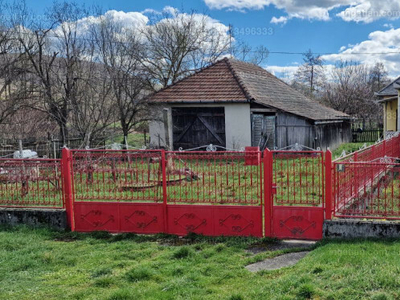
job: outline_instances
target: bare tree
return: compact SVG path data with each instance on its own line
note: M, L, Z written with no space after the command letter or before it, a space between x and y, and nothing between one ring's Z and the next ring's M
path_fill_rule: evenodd
M140 122L146 121L153 118L145 97L148 92L146 88L148 83L147 76L148 69L143 67L142 62L138 58L143 56L142 52L143 48L136 30L124 28L118 21L106 18L102 18L100 24L94 24L91 31L99 53L100 60L103 65L109 81L111 85L112 96L115 106L116 117L119 121L125 141L132 128Z
M373 92L377 92L387 85L389 83L388 74L383 63L376 63L372 68L370 71L370 77L369 79L371 86Z
M299 67L295 75L295 81L299 84L304 84L307 90L307 95L313 97L315 92L317 88L322 86L325 80L325 76L323 64L324 63L322 59L319 55L315 55L311 50L307 50L309 51L303 54L303 60L304 64Z
M370 118L378 120L380 117L380 111L379 106L374 99L374 94L373 87L370 79L374 70L365 65L358 64L353 62L343 61L336 65L331 74L332 80L326 84L322 98L323 102L335 109L346 113L350 115L362 119L364 122Z
M86 41L79 36L79 20L89 14L83 7L73 3L64 2L60 3L55 2L53 6L47 13L50 24L44 26L40 23L35 22L31 15L27 15L25 19L31 17L32 21L28 29L18 24L13 25L16 28L20 28L17 33L19 42L29 63L30 78L34 87L34 97L30 107L45 112L58 124L61 138L64 144L68 139L68 122L70 114L70 104L75 101L79 91L78 92L81 71L79 71L84 63L85 57Z
M77 83L77 95L71 99L70 110L70 125L71 131L75 133L81 138L83 142L81 146L89 147L91 141L103 136L108 127L114 122L114 108L112 88L112 84L103 65L93 61L93 57L96 49L92 48L92 52L87 54L87 62L82 63L77 74L80 79Z
M234 41L231 46L231 52L233 56L237 59L258 65L265 63L267 59L269 54L269 50L264 46L260 45L261 46L253 47L248 44L248 43L241 41Z
M138 58L144 68L149 75L149 86L155 90L159 87L166 87L193 72L209 64L214 62L225 55L229 54L231 40L227 34L227 28L217 28L210 25L208 16L193 13L189 14L181 13L175 16L163 16L151 25L143 27L141 34L143 37L143 48L147 51L139 52L140 56Z
M3 123L9 119L22 105L25 101L27 91L25 77L26 73L25 62L23 54L18 51L18 44L15 39L13 28L2 19L0 19L0 101L0 123ZM0 1L0 11L6 9Z

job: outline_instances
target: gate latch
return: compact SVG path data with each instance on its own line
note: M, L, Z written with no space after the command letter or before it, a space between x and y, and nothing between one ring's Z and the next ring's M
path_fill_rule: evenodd
M277 194L277 187L276 183L272 183L272 193L273 195Z

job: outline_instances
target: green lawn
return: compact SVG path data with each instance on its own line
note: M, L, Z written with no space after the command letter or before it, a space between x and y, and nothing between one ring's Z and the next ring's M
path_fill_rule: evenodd
M36 230L19 227L15 229L0 229L0 299L232 299L400 299L400 241L324 241L318 244L315 250L294 266L275 271L265 271L253 274L243 267L248 264L283 252L266 252L254 255L245 250L255 244L271 245L272 241L249 238L220 238L216 239L192 236L186 239L162 236L142 236L130 235L110 236L104 233L88 234L55 233L44 229Z
M375 144L371 142L366 142L368 143L346 143L341 145L336 149L332 152L333 159L335 159L339 158L343 151L343 149L346 153L346 155L351 153L357 151L366 144L368 146Z

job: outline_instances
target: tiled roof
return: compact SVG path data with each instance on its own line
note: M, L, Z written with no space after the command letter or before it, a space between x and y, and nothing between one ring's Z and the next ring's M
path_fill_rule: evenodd
M166 103L178 103L183 102L187 103L210 102L248 102L252 101L266 106L271 107L310 119L315 120L330 120L348 118L346 114L327 107L314 100L308 98L262 68L256 65L226 58L166 88L151 96L151 101Z
M214 102L225 102L229 101L236 102L249 102L244 92L229 67L226 60L221 60L194 74L189 76L178 82L154 94L151 98L152 101L163 102Z
M400 84L400 77L399 77L393 81L381 90L376 93L376 95L381 97L388 96L397 96L398 94L398 92L395 86Z

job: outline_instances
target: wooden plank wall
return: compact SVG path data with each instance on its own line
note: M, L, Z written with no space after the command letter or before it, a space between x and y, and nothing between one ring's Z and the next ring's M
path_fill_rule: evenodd
M343 143L348 143L352 141L351 126L349 122L322 124L314 125L312 121L290 114L280 112L277 115L277 125L276 140L277 148L283 148L297 143L315 149L319 147L325 151L328 147L333 150Z

